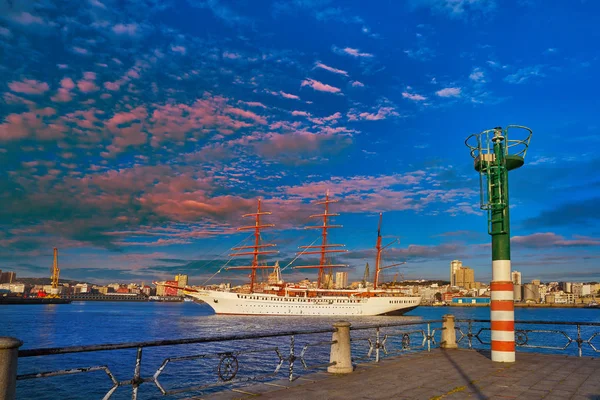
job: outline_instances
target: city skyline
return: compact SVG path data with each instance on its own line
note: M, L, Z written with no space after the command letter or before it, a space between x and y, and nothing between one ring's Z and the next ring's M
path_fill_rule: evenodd
M91 0L65 6L48 0L34 3L0 2L0 189L0 269L25 277L49 276L53 247L58 247L61 278L99 282L160 280L177 273L189 275L191 284L203 283L228 261L229 250L249 235L235 232L260 198L275 228L264 231L264 240L278 244L279 256L268 259L285 267L302 247L318 239L318 231L305 229L327 190L338 201L331 210L342 214L332 222L345 228L331 231L331 242L347 244L348 253L335 261L350 264L349 281L361 278L367 261L373 269L378 216L382 211L384 244L400 239L385 255L386 262L408 262L386 273L389 280L398 271L407 279L447 279L450 260L458 259L474 270L476 281L491 280L491 251L485 215L479 208L479 179L463 140L470 134L509 124L528 125L534 132L524 166L510 173L512 267L522 273L523 281L600 281L599 181L597 173L600 132L594 113L599 109L598 52L592 44L599 40L595 25L600 5L583 1L550 6L538 0L501 2L490 0L413 0L396 3L333 2L324 0L237 2L210 0L116 2ZM316 273L287 269L283 275L289 279L316 278ZM213 280L244 280L244 273L221 272ZM294 265L311 263L301 256Z

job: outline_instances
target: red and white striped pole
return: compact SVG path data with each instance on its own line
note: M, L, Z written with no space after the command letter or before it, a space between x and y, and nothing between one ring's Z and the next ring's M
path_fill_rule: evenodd
M508 170L506 166L504 143L504 138L501 128L496 128L492 139L495 157L488 168L488 181L490 192L490 218L492 241L492 270L491 293L491 355L492 361L501 362L515 362L514 307L514 298L513 285L511 275L508 190Z

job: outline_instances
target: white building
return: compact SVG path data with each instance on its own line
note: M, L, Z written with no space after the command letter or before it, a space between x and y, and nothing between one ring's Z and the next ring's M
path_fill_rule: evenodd
M452 260L450 264L450 286L456 286L456 273L461 267L462 269L462 262L459 260Z
M340 289L342 289L348 287L348 272L344 271L340 272L336 272L335 277L335 288Z
M516 284L521 285L522 283L522 277L520 272L518 271L512 271L511 276L513 277L511 277L513 284Z
M25 285L21 283L2 283L4 284L0 284L0 289L8 290L13 293L23 293L25 290Z

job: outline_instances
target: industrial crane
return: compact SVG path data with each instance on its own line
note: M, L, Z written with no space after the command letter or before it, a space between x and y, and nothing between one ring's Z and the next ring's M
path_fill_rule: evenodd
M58 249L54 247L53 252L53 265L51 279L51 285L53 289L57 289L58 288L59 278L59 274L60 270L58 267L58 260L57 262L58 254Z
M54 247L53 252L53 263L51 279L51 292L50 297L59 297L59 287L58 289L59 281L59 274L60 270L58 266L58 249Z

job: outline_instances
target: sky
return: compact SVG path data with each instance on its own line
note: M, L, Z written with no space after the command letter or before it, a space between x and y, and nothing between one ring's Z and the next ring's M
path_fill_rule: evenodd
M599 55L600 31L596 28L600 5L593 1L485 0L330 1L326 0L249 1L199 0L136 0L28 1L0 0L0 269L15 271L21 278L50 276L53 246L58 248L61 278L100 283L153 281L187 273L192 284L203 284L229 261L230 247L248 244L249 233L236 230L251 221L241 215L255 211L259 197L273 227L261 235L280 252L266 261L280 261L286 279L317 278L314 270L292 269L315 261L305 254L296 258L299 246L319 243L319 231L305 228L318 222L308 216L322 212L317 202L328 192L339 201L330 207L340 215L331 221L344 227L330 231L330 242L345 244L348 252L337 256L333 262L348 264L351 280L362 277L366 261L373 265L379 212L383 213L383 244L399 239L384 252L385 263L407 262L386 274L412 279L449 279L449 261L457 259L474 269L477 282L491 280L491 241L480 205L479 177L464 141L471 134L510 124L525 125L534 131L523 167L510 173L512 268L522 272L523 281L600 281L600 200ZM221 271L209 283L246 281L246 272ZM247 264L248 260L236 258L227 265Z

